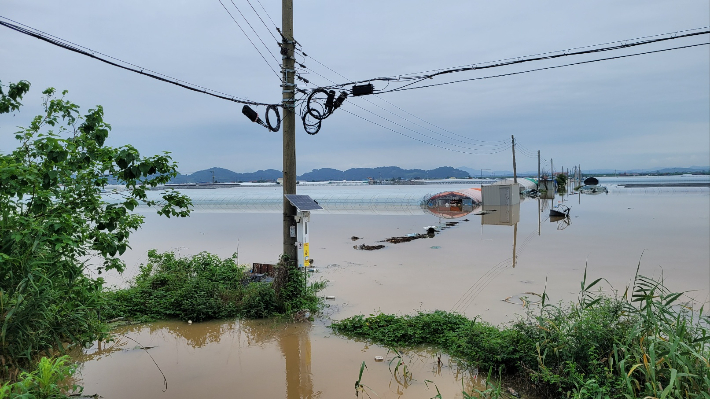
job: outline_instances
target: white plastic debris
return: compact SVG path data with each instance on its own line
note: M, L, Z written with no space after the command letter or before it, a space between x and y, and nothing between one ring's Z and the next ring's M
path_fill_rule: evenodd
M384 360L384 357L382 356L375 356L375 361L379 362Z

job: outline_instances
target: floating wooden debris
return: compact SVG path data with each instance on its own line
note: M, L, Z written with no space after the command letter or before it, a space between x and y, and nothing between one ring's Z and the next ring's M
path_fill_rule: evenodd
M363 250L370 250L368 251L374 250L378 250L384 248L385 246L380 244L376 245L372 245L362 244L358 246L358 245L353 246L354 249Z

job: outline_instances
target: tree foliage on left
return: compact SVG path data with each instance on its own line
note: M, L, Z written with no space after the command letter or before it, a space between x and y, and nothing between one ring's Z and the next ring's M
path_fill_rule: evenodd
M96 338L102 332L98 316L103 278L89 278L84 272L89 263L98 259L97 269L123 271L125 264L119 257L128 247L128 237L143 224L143 217L131 212L139 205L155 206L160 215L185 217L189 215L191 203L188 197L173 191L165 191L158 198L149 194L149 190L167 182L177 174L177 167L168 154L144 157L132 146L113 147L105 145L111 126L105 122L103 108L99 105L82 115L79 106L66 99L66 90L60 94L52 87L43 91L43 113L14 134L20 145L10 153L0 154L0 366L0 376L13 377L7 373L28 366L41 353L64 347L68 343L81 344ZM31 87L27 81L6 85L0 84L0 114L18 111L23 97ZM124 186L111 202L102 195L109 182Z

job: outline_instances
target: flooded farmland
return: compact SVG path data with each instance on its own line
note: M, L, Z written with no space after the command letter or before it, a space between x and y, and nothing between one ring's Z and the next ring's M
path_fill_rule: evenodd
M310 248L316 270L309 278L329 281L322 295L330 297L322 315L312 323L281 323L273 321L227 321L200 323L163 322L125 327L117 331L117 341L94 346L83 354L79 380L88 394L96 393L106 398L139 397L163 397L178 398L235 396L242 397L326 398L351 396L363 361L368 365L361 378L373 398L435 397L437 387L444 398L460 398L462 389L481 388L485 376L458 369L453 361L427 349L402 355L412 371L412 380L401 381L388 370L388 361L396 355L381 347L339 337L328 328L330 320L377 312L405 314L438 309L457 312L496 324L509 322L524 312L523 301L531 301L545 290L553 302L574 300L586 265L591 278L604 277L609 283L601 287L604 291L623 291L633 278L640 261L640 274L663 276L670 290L687 291L683 300L707 304L710 298L710 191L706 188L674 189L610 187L609 194L558 196L547 200L525 199L518 208L487 211L479 207L452 219L450 214L423 211L415 200L426 194L469 187L468 186L299 187L299 193L310 195L328 206L311 214ZM138 271L137 265L146 260L149 248L187 255L207 251L226 256L238 251L240 263L275 263L281 250L281 214L269 202L278 196L278 188L238 188L200 191L195 197L211 198L222 205L204 206L187 219L167 219L147 214L145 226L131 237L132 250L125 257L129 266L123 276L106 274L108 284L122 285ZM381 242L387 238L423 234L430 225L440 229L434 236L399 243ZM571 208L569 220L550 221L549 208L561 202ZM373 252L353 249L354 244L385 245ZM241 196L241 205L229 201L228 196ZM383 356L385 361L377 362L374 356Z

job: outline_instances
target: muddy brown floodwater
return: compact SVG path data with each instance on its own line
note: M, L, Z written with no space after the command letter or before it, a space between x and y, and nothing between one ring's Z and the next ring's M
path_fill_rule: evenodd
M482 388L483 377L460 369L444 355L441 367L433 350L410 351L403 357L413 376L408 382L388 371L388 361L394 357L386 348L336 336L328 328L330 320L377 312L405 314L438 309L458 312L496 324L507 323L523 313L522 300L533 302L544 289L553 301L574 300L586 265L590 278L604 277L610 282L601 289L623 291L633 278L640 261L640 274L664 277L667 286L674 291L687 291L683 300L708 304L710 283L710 196L706 193L618 194L567 197L564 203L571 207L570 222L549 220L550 201L525 200L518 209L498 209L484 215L469 214L431 237L400 243L380 242L387 238L426 233L428 226L443 226L451 220L424 214L405 216L329 214L311 214L311 252L317 272L310 278L329 281L322 295L334 296L320 318L312 323L279 323L272 321L227 321L200 323L163 322L120 328L114 342L94 346L81 355L80 382L88 394L96 393L105 398L184 398L207 397L330 398L353 396L361 362L367 362L362 381L371 397L390 398L418 398L435 396L437 387L445 398L462 398L461 389ZM125 256L130 266L124 275L106 274L108 283L121 285L138 271L137 264L146 260L147 249L172 250L186 256L204 250L225 256L238 251L240 263L275 263L280 251L281 215L276 213L196 213L187 219L164 219L148 215L144 227L131 238L133 250ZM358 244L386 246L374 251L353 250L353 236L359 237ZM163 374L169 386L165 392ZM375 356L386 358L376 363Z

